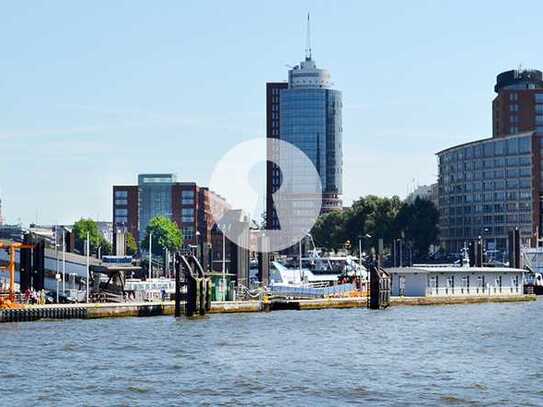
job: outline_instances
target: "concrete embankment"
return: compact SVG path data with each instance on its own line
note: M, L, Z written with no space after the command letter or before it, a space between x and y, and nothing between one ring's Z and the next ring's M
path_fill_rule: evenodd
M462 296L454 297L456 296L440 297L391 297L391 306L412 305L448 305L471 304L494 303L504 303L517 302L536 301L536 295L510 295L512 296L505 295L501 296Z
M0 310L0 322L8 322L31 321L43 319L85 319L127 317L137 317L167 315L173 315L175 307L173 300L168 302L118 303L75 304L29 305L19 309L8 309ZM236 313L259 312L286 310L309 310L355 308L364 308L368 304L365 297L353 297L351 298L335 298L296 300L275 299L259 301L212 302L210 313ZM512 302L533 301L537 297L533 295L522 295L524 296L452 297L392 297L391 306L473 304L495 302Z

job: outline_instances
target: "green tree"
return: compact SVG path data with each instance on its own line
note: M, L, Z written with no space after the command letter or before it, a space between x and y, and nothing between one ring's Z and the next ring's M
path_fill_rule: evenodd
M91 219L82 219L76 221L73 227L73 232L75 236L75 244L76 248L80 253L84 253L85 247L85 242L87 238L87 233L89 234L90 246L91 253L96 251L98 247L102 246L105 240L97 225L95 221Z
M112 244L103 237L102 238L99 248L100 246L100 251L101 255L111 255L113 252Z
M412 243L416 257L422 257L426 256L430 245L436 242L438 235L438 226L439 214L437 209L431 201L417 197L414 202L410 204L404 203L401 208L397 216L395 229L400 233L404 232L406 240Z
M390 198L384 197L379 197L372 195L360 198L345 212L346 220L345 222L348 239L352 241L353 247L356 248L358 240L363 236L370 235L370 240L365 239L363 244L367 251L369 246L377 248L379 238L383 240L386 246L394 239L395 229L395 219L401 207L401 200L396 195Z
M143 248L149 248L149 237L152 232L152 253L156 255L163 255L166 248L171 252L175 251L181 248L183 241L183 237L182 233L175 222L164 216L157 216L152 219L146 229L145 239L142 243Z
M138 249L137 243L134 237L131 233L127 233L126 240L126 254L132 256L133 256L137 253Z
M312 230L312 235L317 245L329 249L337 249L342 248L347 239L345 224L346 218L344 211L333 211L322 215L318 218Z

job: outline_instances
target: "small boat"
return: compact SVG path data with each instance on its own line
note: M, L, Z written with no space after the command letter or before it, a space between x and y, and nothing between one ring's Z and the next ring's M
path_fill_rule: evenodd
M543 295L543 275L540 273L529 272L526 276L525 293L533 294L538 295Z

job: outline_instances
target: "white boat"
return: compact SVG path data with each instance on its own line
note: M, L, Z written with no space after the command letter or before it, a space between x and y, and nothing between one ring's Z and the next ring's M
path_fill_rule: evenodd
M126 279L125 286L125 291L129 296L129 298L138 301L160 301L162 298L162 294L164 291L168 300L175 292L175 280L161 277L162 278L154 278L145 280L135 279Z

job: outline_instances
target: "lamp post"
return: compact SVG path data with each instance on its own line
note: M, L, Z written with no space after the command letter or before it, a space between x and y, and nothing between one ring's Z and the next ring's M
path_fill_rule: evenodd
M54 233L55 247L56 268L56 277L55 275L57 282L57 304L58 302L59 280L60 276L60 266L58 252L58 232L57 234L58 229L58 225L55 225Z
M197 257L199 262L202 263L203 263L202 255L201 240L201 235L200 231L196 231L196 253L196 257Z
M87 232L86 249L86 256L87 254L86 261L86 301L88 304L89 300L89 288L90 260L90 234L91 233Z
M365 239L370 239L373 237L369 234L364 234L366 235L359 235L358 244L359 242L359 262L362 267L362 240Z
M65 234L65 230L63 226L62 233L62 285L63 293L65 293L65 289L66 271L66 246L65 241L66 243Z
M362 240L365 239L371 239L372 237L371 235L366 233L365 235L359 235L359 241L358 239L359 247L359 263L361 269L362 267ZM369 286L369 282L370 274L368 270L367 274L367 278L368 288ZM360 281L360 290L362 290L362 283L360 279L359 283ZM355 277L356 279L356 274Z
M484 266L484 257L485 245L484 234L489 232L489 228L488 227L484 227L481 231L481 233L478 237L480 249L480 253L479 254L480 258L481 266Z
M169 252L167 248L164 248L165 259L164 262L165 268L164 273L164 277L169 278Z
M227 300L226 299L226 257L225 259L226 253L226 244L225 240L226 240L224 231L221 230L222 234L222 275L223 301Z
M302 240L299 241L299 268L301 281L303 284L304 278L303 269L302 260Z
M148 258L149 262L148 269L148 278L151 279L152 277L152 235L153 235L152 231L150 231L149 236L149 253Z
M59 286L60 280L61 278L60 273L57 272L55 276L56 284L56 302L58 305L59 301Z

